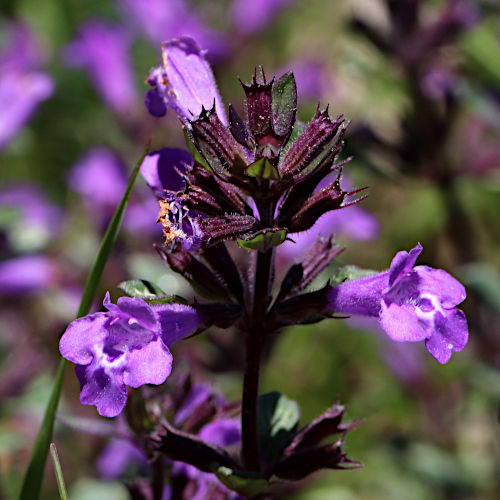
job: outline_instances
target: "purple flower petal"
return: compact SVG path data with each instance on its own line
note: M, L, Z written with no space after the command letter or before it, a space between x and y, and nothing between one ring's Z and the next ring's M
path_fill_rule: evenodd
M241 419L221 419L210 422L200 429L199 436L202 439L220 447L224 448L241 443Z
M180 425L192 414L194 410L210 398L213 389L209 383L195 383L192 387L188 395L175 415L175 424Z
M157 385L162 384L171 373L172 361L172 356L170 352L159 337L157 340L146 345L144 348L131 351L127 362L127 367L124 371L124 383L129 386L136 388L146 384L152 384Z
M152 71L148 79L149 83L154 86L162 97L166 106L173 108L179 117L190 120L196 119L201 113L203 108L210 110L215 105L217 114L222 122L227 126L228 122L211 68L205 57L205 52L200 47L195 40L186 35L162 44L163 66Z
M110 320L105 313L95 313L73 321L68 327L60 340L59 347L61 355L70 361L79 365L87 365L91 362L95 355L94 346L103 342L106 335L106 326Z
M411 270L415 263L418 257L422 250L422 247L419 242L418 245L409 252L403 251L398 252L392 261L390 269L389 286L392 286L401 273L407 270Z
M178 148L163 148L159 150L149 153L144 160L140 170L149 187L156 193L160 194L166 191L179 191L184 189L185 183L178 172L185 172L187 166L192 166L194 161L189 152Z
M203 324L202 320L198 312L190 306L179 304L170 304L159 306L153 308L161 326L161 336L164 343L168 347L177 341L186 337Z
M443 270L431 268L427 266L418 266L414 268L420 278L419 285L419 289L422 294L439 295L440 297L442 306L446 309L451 309L465 300L466 296L466 292L464 286L457 280Z
M124 409L127 399L127 392L126 387L123 381L123 375L120 370L115 370L111 367L104 367L100 365L98 357L93 362L86 366L76 365L77 375L81 384L80 400L82 404L95 405L99 414L109 418L117 416Z
M158 327L156 318L152 309L145 301L129 297L123 297L119 298L116 306L110 302L108 291L103 303L106 308L114 313L117 317L128 318L132 318L136 322L146 329L156 332Z
M427 330L423 328L419 322L418 317L415 315L414 306L405 304L399 305L393 302L388 305L383 300L381 304L380 320L380 324L387 334L391 339L399 342L404 341L417 341L424 340L430 334Z
M466 318L464 314L461 310L456 309L445 315L439 314L436 319L436 329L432 336L425 341L426 347L429 352L438 362L443 364L448 362L451 356L452 351L459 351L464 348L468 340L468 331Z
M163 100L163 98L160 94L157 88L153 88L155 89L148 90L145 95L144 102L146 108L151 115L155 117L162 117L167 113L167 108Z

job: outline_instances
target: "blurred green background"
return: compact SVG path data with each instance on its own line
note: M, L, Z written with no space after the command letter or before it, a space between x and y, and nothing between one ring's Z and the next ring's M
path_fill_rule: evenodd
M355 157L345 169L356 187L369 186L369 197L361 204L381 222L380 237L368 243L339 233L338 242L349 247L334 264L386 269L396 252L423 243L421 263L445 269L466 284L469 299L462 305L468 317L471 338L468 346L443 367L433 360L422 345L415 346L416 371L405 377L405 358L392 351L385 340L366 329L338 320L287 330L279 336L264 370L261 392L278 390L301 403L303 423L315 418L337 399L348 405L347 418L367 421L346 437L345 450L366 467L353 471L324 471L306 482L292 498L314 500L494 500L500 496L498 411L500 404L500 43L498 33L500 7L493 0L467 4L448 33L439 22L451 1L297 0L284 6L256 31L244 34L230 17L230 1L189 1L189 13L224 36L225 49L212 61L224 102L242 110L243 94L238 78L248 83L256 65L262 65L269 76L302 67L304 61L316 63L315 70L304 70L314 81L314 92L299 89L299 119L309 121L319 100L334 116L343 113L351 121L343 155ZM2 259L40 251L58 263L60 277L45 290L19 297L0 297L0 396L0 499L16 499L58 360L57 340L77 309L67 290L78 296L104 227L92 217L81 196L68 186L69 171L93 147L110 149L130 172L151 135L154 147L184 147L183 135L172 112L160 120L148 116L142 102L149 70L160 63L160 49L125 15L124 4L110 0L4 0L0 7L0 42L7 42L8 28L14 21L26 23L38 41L39 69L54 79L55 93L36 108L30 119L0 153L0 190L24 182L32 183L65 212L62 233L40 246L33 235L21 244L13 238ZM137 94L137 103L121 113L106 105L87 70L67 66L63 54L85 21L98 18L131 34L130 53ZM55 437L71 500L129 498L120 482L105 482L95 478L94 463L105 440L57 425ZM141 237L128 227L123 233L104 275L98 304L106 289L118 296L117 283L131 278L162 279L172 293L188 293L182 280L167 271L151 245L162 235ZM67 369L61 412L95 418L95 409L79 405L77 378ZM234 370L215 375L200 370L200 376L212 379L229 400L240 398L241 374ZM403 12L418 11L418 23L405 33L403 16L390 15L398 6ZM42 498L58 498L53 472L48 466ZM209 339L191 340L200 357L210 357ZM193 360L185 345L173 348L176 363ZM2 231L13 233L12 222L2 217ZM138 196L147 196L142 180ZM36 363L30 369L31 356L37 350ZM152 224L157 216L154 206L150 212Z

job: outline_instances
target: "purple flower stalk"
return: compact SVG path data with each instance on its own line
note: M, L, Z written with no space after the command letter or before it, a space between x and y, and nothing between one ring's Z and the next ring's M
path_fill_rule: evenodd
M63 357L77 364L76 372L81 384L80 400L83 404L96 405L98 411L102 416L113 417L119 414L124 408L127 398L127 385L136 388L146 384L161 385L171 373L172 359L169 347L172 343L185 337L201 326L202 322L197 312L190 306L178 304L171 304L152 307L141 299L125 297L118 299L117 305L110 303L109 292L102 303L109 311L92 314L76 320L69 325L60 342L60 351Z
M191 37L183 36L162 44L163 65L152 70L147 81L154 88L146 93L145 100L146 107L152 116L160 117L164 115L169 107L173 109L179 117L188 120L196 119L201 113L203 108L208 110L215 106L218 117L226 126L228 122L211 68L205 57L205 52Z
M416 341L425 340L427 350L441 364L449 361L452 351L461 351L468 341L468 328L464 313L455 307L467 298L463 285L443 270L422 266L413 267L423 247L419 244L409 252L399 252L392 261L390 270L344 282L330 289L328 296L329 302L328 311L346 314L378 317L381 325L390 338L396 341Z

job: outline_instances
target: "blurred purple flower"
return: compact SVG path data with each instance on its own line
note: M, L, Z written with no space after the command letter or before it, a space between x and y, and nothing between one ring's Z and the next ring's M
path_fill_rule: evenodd
M291 61L280 69L276 74L283 74L289 71L293 71L296 82L298 97L302 99L311 99L317 101L322 96L325 89L325 81L332 79L326 73L324 63L304 57Z
M114 154L103 148L94 148L87 153L71 170L68 177L68 183L70 188L79 193L87 208L90 212L94 210L98 213L104 210L114 210L121 199L127 186L127 182L122 165Z
M148 185L159 197L164 198L166 191L179 191L184 190L185 184L178 172L184 172L187 166L192 166L194 161L189 152L178 148L164 148L149 153L144 160L140 170L143 177L146 181Z
M103 303L109 311L92 314L76 320L70 324L60 340L60 353L67 359L77 364L76 372L81 384L80 400L83 404L96 405L98 411L102 416L113 417L119 414L125 406L127 398L126 386L139 387L145 384L162 384L171 373L172 357L168 347L173 343L185 337L203 324L195 309L187 305L173 304L150 306L141 299L125 297L118 299L117 305L111 303L108 292Z
M145 469L148 465L147 458L143 451L134 444L131 440L124 438L114 438L108 443L101 453L96 463L96 468L98 476L103 479L108 480L118 479L123 476L129 467Z
M289 6L294 0L233 0L230 10L230 18L237 32L245 34L252 34L262 30L269 26L281 11Z
M193 120L201 114L203 108L210 110L215 105L217 114L224 125L228 125L227 119L211 67L205 57L205 53L193 38L183 36L177 39L171 40L162 44L163 65L152 70L147 81L154 88L146 92L145 101L146 107L151 114L158 117L163 116L168 108L172 108L181 119Z
M37 254L14 258L6 261L0 262L0 297L8 297L21 296L45 290L53 284L57 276L57 269L53 262L47 257L42 255Z
M24 25L13 23L8 26L7 41L0 54L0 152L21 129L33 114L39 104L50 97L54 91L54 82L47 74L37 71L41 63L41 55L34 36Z
M336 235L346 235L354 240L365 241L370 241L376 239L380 233L380 224L376 217L367 210L356 204L344 208L341 210L333 210L323 215L310 230L298 233L291 234L290 237L293 241L286 241L278 247L278 254L290 260L300 256L313 244L319 234L325 237ZM343 175L341 179L341 185L342 189L348 191L352 189L352 183L348 177ZM319 184L317 190L321 189L329 184L330 180L327 178Z
M390 270L370 275L344 282L330 289L328 297L330 304L326 310L338 313L378 317L382 327L391 339L397 341L416 341L425 340L426 349L441 364L449 361L452 351L461 351L465 346L468 339L467 321L463 312L455 307L467 298L463 285L443 270L422 266L413 267L423 247L419 244L409 252L399 252L392 261Z
M193 384L189 393L176 413L174 421L176 425L181 425L190 417L197 408L210 399L214 392L211 384L203 382ZM221 405L225 403L225 401L220 394L216 394L217 397Z
M196 11L190 9L188 3L184 0L143 0L139 2L132 0L120 0L126 15L130 20L134 24L145 34L155 47L167 40L187 35L197 40L214 55L219 57L227 53L227 46L224 35L213 30L204 25L197 15Z
M99 20L91 20L82 25L77 38L66 47L63 57L68 66L82 67L88 72L91 80L106 104L118 113L126 113L131 111L138 102L129 48L132 41L126 32L120 27L111 27Z
M237 494L229 490L223 485L222 485L214 474L203 472L191 465L181 462L174 462L174 466L173 471L174 475L184 475L196 485L195 490L190 497L191 500L203 500L209 498L221 498L224 493L228 496L222 497L228 500L233 500L239 498ZM225 449L240 445L241 441L241 424L240 419L220 419L208 423L200 429L198 436L203 440Z
M6 232L8 242L11 247L22 246L22 250L35 250L44 246L52 239L58 236L62 227L62 211L56 206L48 202L43 192L35 186L27 184L5 187L0 193L0 212L7 211L11 215L0 222L0 229Z
M425 96L430 99L443 99L452 92L455 85L455 78L449 68L444 65L433 65L435 66L428 67L423 74L420 81L420 89Z
M111 217L124 194L128 183L123 166L117 157L111 152L103 148L93 148L71 169L68 178L69 187L78 193L81 197L87 212L102 224L107 223ZM125 214L124 225L129 231L151 234L161 234L155 222L155 218L158 212L158 206L154 196L149 196L141 201L134 195Z

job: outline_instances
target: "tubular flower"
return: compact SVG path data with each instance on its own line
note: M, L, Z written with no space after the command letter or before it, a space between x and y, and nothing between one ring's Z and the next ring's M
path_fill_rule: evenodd
M102 416L113 417L119 414L124 408L127 398L127 385L135 388L147 384L161 385L171 373L172 359L169 347L172 343L185 337L201 326L202 322L197 312L190 306L178 304L169 304L152 307L141 299L125 297L118 299L117 305L110 303L109 292L102 303L109 311L92 314L76 320L70 324L60 340L60 351L63 357L77 364L76 370L81 386L80 400L83 404L96 405L98 411Z
M201 114L203 108L210 109L215 105L220 120L227 126L227 121L212 70L205 57L205 53L191 37L183 36L177 39L171 40L162 44L163 65L152 70L147 80L148 84L154 87L146 93L145 100L146 107L152 116L162 117L166 112L167 108L172 108L181 117L188 120L195 119Z
M464 313L455 307L467 298L464 286L445 271L424 266L413 267L423 247L419 244L409 252L403 251L398 253L393 260L389 270L344 282L330 289L328 293L329 306L326 311L348 314L378 317L381 325L390 338L396 341L416 341L425 340L427 350L441 364L449 361L452 351L461 351L468 341L468 328Z

